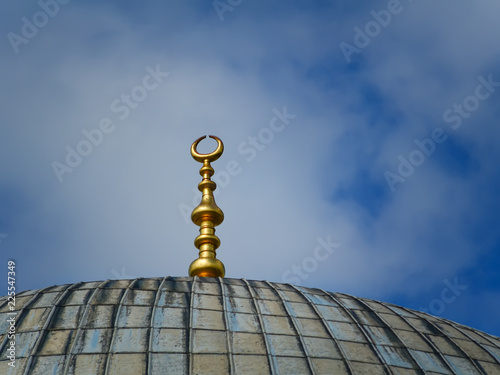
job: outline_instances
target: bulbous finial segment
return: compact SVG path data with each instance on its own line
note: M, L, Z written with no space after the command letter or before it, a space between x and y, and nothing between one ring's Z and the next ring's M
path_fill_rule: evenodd
M201 203L192 211L191 218L196 225L200 226L200 235L196 237L194 242L199 251L199 258L193 261L189 268L189 275L203 277L224 277L225 273L225 269L223 264L220 260L216 259L216 250L220 245L220 240L215 234L215 226L220 225L224 219L224 215L220 208L216 205L213 192L216 188L216 183L211 180L215 170L211 167L210 163L216 160L222 155L224 148L222 141L218 137L210 135L210 137L216 140L218 144L216 150L208 154L200 154L197 150L198 145L206 136L201 137L195 141L191 147L191 154L194 159L204 165L199 170L203 180L199 183L198 188L202 193L202 198Z

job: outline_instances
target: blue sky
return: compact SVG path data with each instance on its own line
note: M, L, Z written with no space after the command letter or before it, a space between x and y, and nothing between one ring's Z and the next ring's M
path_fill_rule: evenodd
M204 134L215 134L223 139L226 152L214 165L218 185L216 201L225 213L225 222L216 230L222 241L218 256L226 265L227 277L288 282L377 299L432 313L500 336L500 323L496 315L500 308L499 167L500 62L498 14L500 5L497 1L367 1L357 4L347 1L244 1L194 2L68 1L42 0L38 2L8 2L0 5L2 85L0 155L0 261L17 260L17 290L41 288L52 285L112 278L183 276L197 252L192 243L199 230L187 219L196 199L199 166L188 153L192 142ZM201 152L209 152L215 143L201 143ZM0 287L6 295L6 283L2 277Z

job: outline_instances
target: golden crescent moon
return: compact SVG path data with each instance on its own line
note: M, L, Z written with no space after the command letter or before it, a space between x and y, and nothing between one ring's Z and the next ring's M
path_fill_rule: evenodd
M220 138L209 134L209 137L217 141L218 144L216 150L210 153L206 154L201 154L196 150L198 145L202 140L206 138L206 136L202 136L193 143L191 147L191 154L194 159L202 164L206 160L212 162L218 159L222 155L224 148L223 144Z

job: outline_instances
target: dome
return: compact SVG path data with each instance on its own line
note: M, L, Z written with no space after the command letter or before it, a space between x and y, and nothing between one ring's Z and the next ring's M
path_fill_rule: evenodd
M185 277L165 277L78 283L51 287L19 293L16 298L16 316L9 309L7 297L0 298L0 374L60 375L135 374L369 374L500 374L500 339L468 327L420 312L373 300L286 284L240 279ZM8 366L10 340L7 334L12 316L16 317L15 333L16 367Z

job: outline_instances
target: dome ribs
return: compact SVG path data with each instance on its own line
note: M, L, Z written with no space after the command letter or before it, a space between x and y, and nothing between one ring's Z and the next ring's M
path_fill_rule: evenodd
M450 370L453 374L460 375L454 367L447 358L443 355L439 349L432 340L431 340L424 334L418 330L412 322L403 315L398 314L394 309L392 309L390 305L379 301L376 302L389 309L395 313L411 327L414 331L417 334L433 349L435 354L439 356L447 365Z
M455 323L449 322L453 327L463 334L489 354L493 360L495 362L500 365L500 360L498 356L493 353L479 341L471 334L467 332L468 330L462 328L460 325ZM481 333L475 333L478 335L490 344L500 352L499 348L489 339L483 335L479 334Z
M190 297L189 320L189 325L186 330L186 347L190 349L187 356L188 362L188 374L191 375L194 373L193 370L194 365L193 356L193 335L194 331L193 326L193 314L194 304L195 286L198 280L198 276L194 276L191 286L190 293Z
M455 342L451 336L446 334L440 327L435 324L429 319L426 318L424 313L422 313L415 311L409 311L408 309L401 307L396 308L392 305L383 303L383 305L389 308L397 313L398 310L402 310L408 314L416 316L424 321L437 332L465 357L473 367L477 372L479 374L486 374L469 355L466 351L465 351ZM454 372L456 367L448 360L445 362L448 363L454 368ZM403 317L402 313L397 315ZM413 326L410 321L409 324Z
M287 300L285 300L279 289L277 289L274 285L269 282L265 281L265 283L273 289L280 299L287 312L293 326L293 327L296 332L303 350L306 358L309 369L312 375L317 375L313 365L311 361L311 356L310 356L301 331L297 328L297 323L293 314L292 314Z
M77 330L74 338L65 360L64 367L62 374L64 375L68 375L71 363L76 353L74 353L76 346L87 319L88 314L90 309L91 303L93 299L101 289L109 280L109 279L100 283L95 289L87 301L83 314L79 317L79 321Z
M373 374L431 374L466 375L500 374L500 338L443 318L380 301L294 285L241 279L198 277L159 277L130 280L111 280L69 284L18 293L16 300L16 366L10 373L18 375L45 374L71 375L80 374L121 375L136 374L153 375L166 373L219 375L226 374L331 374L354 375L362 373ZM7 369L9 345L8 330L11 313L7 297L0 297L0 373Z
M262 318L262 313L258 303L257 302L255 293L253 289L249 283L246 279L242 279L246 286L248 291L251 296L252 302L258 314L258 319L261 330L263 336L264 342L266 348L267 356L269 364L269 367L271 371L271 375L276 375L278 374L275 362L272 357L270 348L271 344L268 337Z
M293 285L289 285L292 287L306 299L309 303L311 307L315 312L318 317L321 321L324 327L330 336L337 346L342 356L342 359L351 374L355 374L350 362L347 358L346 353L343 347L339 343L336 337L327 323L324 317L321 313L308 295L302 291L299 287Z
M49 314L46 319L35 343L32 349L32 353L35 355L30 356L24 372L25 375L29 374L31 370L31 366L33 365L33 361L35 357L39 350L41 344L45 339L47 334L47 330L52 321L59 303L61 303L68 294L68 292L77 286L77 285L82 284L81 282L69 285L64 291L60 292L60 294L51 308Z
M36 301L43 292L51 288L52 287L47 287L36 291L35 290L33 295L22 307L18 312L16 316L16 336L18 336L19 329L22 325L25 317L26 317L29 306ZM10 341L7 334L6 334L3 341L0 345L0 353L4 352ZM7 297L5 297L5 302L1 307L7 306L9 301ZM22 294L20 293L16 296L17 300ZM30 358L26 359L26 364L32 360L28 359Z
M226 295L225 287L222 278L218 276L218 280L221 292L223 305L223 309L224 323L226 330L226 338L228 362L230 374L235 374L235 367L234 362L233 351L230 334L231 328L228 317L228 313Z
M148 356L148 360L146 364L147 367L146 370L147 375L153 375L153 352L154 330L154 321L156 312L160 297L162 289L168 276L165 276L160 283L157 290L156 290L154 302L152 308L149 329Z
M387 363L385 359L378 350L375 350L375 344L371 338L366 332L361 325L353 315L348 307L344 303L340 301L340 298L338 298L332 293L327 292L322 290L322 292L329 296L350 318L352 322L356 325L364 337L367 343L371 344L370 348L375 354L379 360L387 374L393 374L393 372L390 368L389 364Z
M111 362L116 351L116 337L118 332L120 315L122 310L125 299L131 288L136 283L138 279L132 280L122 295L116 311L115 319L114 320L112 336L109 350L104 371L104 375L107 375L110 371Z
M405 350L414 362L414 364L419 367L423 373L430 370L422 367L418 360L403 339L401 338L396 329L392 328L390 324L386 321L384 319L381 315L376 313L376 311L372 308L360 298L354 298L364 306L370 311L374 313L380 321L384 324L386 328L390 330L398 340L401 345ZM447 370L451 371L452 374L456 374L452 367L441 353L435 352L434 354L438 355L446 366L447 366ZM417 331L413 332L419 335L428 345L430 340L427 340L422 334L421 336ZM434 349L433 345L429 346Z

